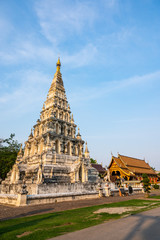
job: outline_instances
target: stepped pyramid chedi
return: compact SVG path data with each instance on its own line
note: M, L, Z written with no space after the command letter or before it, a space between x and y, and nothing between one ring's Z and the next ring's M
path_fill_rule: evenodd
M59 58L57 64L57 68L46 99L40 114L40 118L33 127L27 141L25 143L24 152L21 147L14 166L0 186L0 202L19 205L43 203L72 199L76 199L88 197L93 197L97 196L96 186L97 188L98 175L97 171L91 166L89 153L86 142L85 152L84 149L84 142L81 137L79 130L76 135L76 127L67 99L60 69L61 65ZM22 201L22 197L26 199Z

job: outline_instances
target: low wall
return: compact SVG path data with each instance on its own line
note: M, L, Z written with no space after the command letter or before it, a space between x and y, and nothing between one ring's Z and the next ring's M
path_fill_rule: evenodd
M129 181L125 181L124 180L123 185L126 189L129 185L130 186L133 188L142 188L143 187L143 183L141 181L137 180L131 180Z
M141 193L143 192L143 188L132 188L133 192L132 194L136 194ZM111 196L119 196L119 189L111 189L110 192L111 192ZM126 193L130 193L128 191L128 188L124 188L124 190Z
M84 183L78 182L76 183L45 183L37 185L37 192L36 194L55 194L64 194L64 193L68 194L73 193L78 194L76 193L91 192L96 191L97 185L96 183L90 183L88 182ZM30 194L33 195L33 194L34 193ZM27 189L28 191L28 188Z
M22 188L23 184L23 182L19 183L14 183L12 184L8 183L4 183L0 185L0 194L6 194L11 195L18 194L18 192L20 192ZM33 183L35 184L31 183L26 183L27 189L27 190L29 193L30 194L36 194L37 192L37 184Z
M67 201L77 200L86 199L98 198L99 197L99 193L97 191L93 191L94 192L80 192L74 193L76 192L53 194L40 194L30 195L20 194L16 195L6 194L0 194L0 204L5 204L17 206L36 205L40 204L44 204L60 202Z
M1 190L0 197L0 203L5 204L7 204L19 206L32 205L39 204L43 204L59 202L75 200L86 199L91 198L95 198L99 196L96 183L90 183L88 182L84 183L80 182L74 183L56 183L48 182L50 183L36 184L20 184L22 185L14 184L3 185Z
M143 192L143 188L133 188L133 193L142 193Z
M13 205L17 205L17 197L19 196L12 194L0 194L0 203L4 204Z
M68 201L77 200L85 199L89 199L98 198L99 196L100 195L96 192L89 192L87 193L75 193L65 194L67 193L61 194L46 194L32 195L28 195L27 198L27 204L30 205L44 204L53 203Z

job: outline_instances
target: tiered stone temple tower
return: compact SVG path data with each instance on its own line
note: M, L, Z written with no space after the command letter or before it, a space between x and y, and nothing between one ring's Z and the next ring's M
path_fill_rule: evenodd
M8 174L6 179L2 182L0 198L5 194L18 194L22 189L26 188L31 199L39 197L40 199L43 194L43 200L46 194L50 194L55 198L58 194L68 196L85 196L95 194L98 178L98 174L96 170L91 167L89 151L88 152L87 143L84 152L84 142L81 137L79 130L76 136L76 124L74 123L73 114L71 116L71 111L67 99L60 70L61 64L58 58L57 64L57 69L55 74L45 102L42 109L40 116L33 128L33 130L25 143L24 152L21 148L16 161L12 169ZM38 201L43 203L48 201Z

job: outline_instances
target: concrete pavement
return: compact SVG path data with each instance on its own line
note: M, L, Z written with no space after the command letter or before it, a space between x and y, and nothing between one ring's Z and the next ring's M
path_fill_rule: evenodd
M160 240L160 207L151 210L134 215L121 219L111 221L98 225L78 231L71 233L70 233L57 237L51 239L55 240L90 240L88 239L95 240Z

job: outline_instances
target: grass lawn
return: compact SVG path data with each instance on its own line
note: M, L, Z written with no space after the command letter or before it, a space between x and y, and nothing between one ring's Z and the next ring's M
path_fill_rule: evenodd
M160 199L160 195L156 195L158 196L149 196L149 198Z
M37 239L39 240L46 239L67 233L67 232L71 232L85 228L102 223L111 219L117 219L124 216L128 214L133 214L156 207L160 206L160 202L155 201L151 200L152 201L146 200L129 200L129 201L114 203L82 208L53 213L46 214L20 218L3 221L0 222L0 240L21 239ZM137 207L144 207L139 209L135 209L131 211L127 211L121 214L117 214L101 213L93 213L99 209L115 207L132 207L130 206Z

